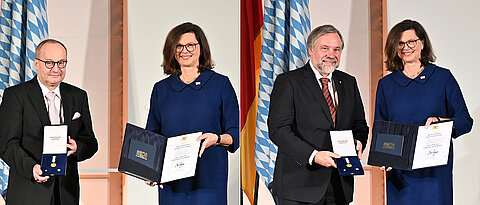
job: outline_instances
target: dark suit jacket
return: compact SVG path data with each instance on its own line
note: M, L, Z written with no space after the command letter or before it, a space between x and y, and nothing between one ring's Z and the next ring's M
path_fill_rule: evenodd
M10 173L6 199L7 204L21 205L26 204L49 204L53 191L55 179L59 181L61 204L79 204L79 182L77 162L85 160L93 156L98 149L98 144L93 131L87 96L85 91L66 83L61 83L60 88L64 113L64 124L68 125L68 135L77 142L77 152L67 158L66 177L51 177L46 183L38 183L34 180L32 171L35 164L40 164L43 147L43 126L51 124L48 115L45 102L36 76L35 78L27 82L8 88L4 91L3 100L0 106L0 156L10 167ZM81 114L80 118L72 120L73 116L77 112Z
M338 171L334 168L327 168L317 164L309 165L308 159L314 150L323 151L332 151L332 146L329 131L334 129L330 111L320 86L315 78L315 75L308 63L303 67L280 75L276 78L271 96L270 110L268 119L269 137L278 147L278 151L275 168L273 184L273 193L280 198L311 203L316 203L323 197L329 184L332 171ZM365 118L364 109L356 81L354 77L341 71L335 70L332 74L332 79L338 94L338 103L336 121L336 130L353 130L354 138L360 140L365 148L368 135L368 128ZM353 177L349 176L340 178L347 202L352 201L353 197Z

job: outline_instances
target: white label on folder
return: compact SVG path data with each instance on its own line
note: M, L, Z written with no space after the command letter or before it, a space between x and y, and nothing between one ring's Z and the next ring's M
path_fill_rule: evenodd
M339 131L330 131L330 135L332 143L333 148L333 152L343 157L348 156L357 156L357 154L355 149L355 145L352 132L351 130L343 130Z
M66 149L67 139L67 133L68 129L67 125L58 125L54 126L45 126L44 129L43 153L44 154L62 154L67 153L67 147Z

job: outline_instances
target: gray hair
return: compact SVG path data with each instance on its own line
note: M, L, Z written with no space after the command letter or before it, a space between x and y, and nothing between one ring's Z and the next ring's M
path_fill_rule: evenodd
M342 51L344 47L344 43L343 38L340 32L332 25L321 25L323 26L316 27L309 35L307 40L307 44L308 48L313 48L318 38L329 33L337 33L339 36L342 43Z

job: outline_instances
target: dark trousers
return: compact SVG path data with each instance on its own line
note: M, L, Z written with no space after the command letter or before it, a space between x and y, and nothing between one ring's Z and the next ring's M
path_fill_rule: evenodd
M333 170L332 173L331 179L328 187L324 196L319 202L315 203L310 203L295 201L279 198L278 199L278 205L348 205L348 204L345 199L345 197L341 183L339 173L335 170ZM311 193L314 194L318 194L316 193Z
M54 190L51 198L50 205L61 205L60 195L59 184L59 180L57 179L52 179L55 180L54 185Z

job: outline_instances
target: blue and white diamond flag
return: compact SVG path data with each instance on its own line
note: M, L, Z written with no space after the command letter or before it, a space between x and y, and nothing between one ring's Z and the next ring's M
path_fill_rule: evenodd
M0 192L1 196L5 198L6 194L6 189L8 182L9 170L8 166L4 161L0 160Z
M3 92L5 88L24 82L33 78L36 74L36 70L33 64L35 56L35 49L38 44L48 36L48 32L46 8L46 0L1 0L1 6L0 29L0 99L3 95Z
M279 74L304 66L308 60L307 49L307 37L311 30L308 4L308 0L265 0L264 5L264 18L262 42L261 61L258 106L256 132L255 160L257 171L261 179L267 186L272 180L277 152L277 148L269 138L267 124L267 120L269 111L270 97L274 81Z

